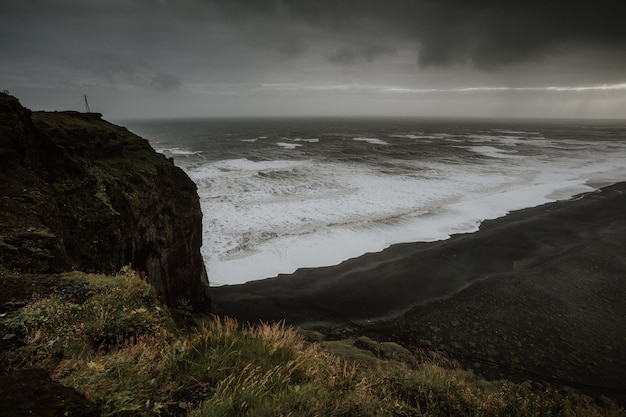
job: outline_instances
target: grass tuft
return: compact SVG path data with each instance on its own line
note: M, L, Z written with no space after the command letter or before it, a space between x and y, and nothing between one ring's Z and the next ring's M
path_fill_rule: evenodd
M570 397L553 390L534 391L528 387L507 382L487 382L442 356L420 352L411 353L394 344L379 344L369 339L315 343L307 342L296 330L279 325L240 326L235 320L205 317L197 327L177 328L170 311L159 303L152 289L138 274L126 268L113 278L75 273L64 277L72 286L86 287L87 298L55 295L34 300L13 317L3 318L0 324L23 336L25 345L5 354L1 361L14 367L37 366L47 368L55 379L82 392L100 407L101 416L177 416L200 417L235 416L510 416L528 417L549 416L624 416L624 410L615 406L599 407L584 396Z

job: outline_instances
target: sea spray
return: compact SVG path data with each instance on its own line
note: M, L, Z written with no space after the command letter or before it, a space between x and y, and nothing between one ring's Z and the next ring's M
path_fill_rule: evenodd
M594 124L471 122L412 120L256 119L252 120L208 120L125 122L132 129L147 138L157 150L173 158L197 184L204 215L204 240L202 249L213 285L234 284L293 272L298 268L331 265L368 252L379 251L395 243L446 239L452 234L476 231L483 220L504 216L511 211L573 196L626 178L626 125Z

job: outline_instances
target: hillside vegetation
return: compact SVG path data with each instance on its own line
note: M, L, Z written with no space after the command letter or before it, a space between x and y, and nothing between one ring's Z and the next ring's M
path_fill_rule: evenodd
M17 306L0 318L0 339L4 339L0 356L1 370L12 371L28 368L43 368L57 381L84 394L102 416L490 416L621 416L625 411L610 403L599 405L583 395L561 393L555 389L505 382L490 382L458 367L454 362L434 353L410 352L393 343L379 343L366 338L325 342L320 334L272 325L243 326L230 319L192 315L183 309L172 311L159 302L152 287L131 268L125 268L114 277L73 272L54 276L55 287L46 287L25 304L4 300L4 306ZM0 277L2 288L24 290L15 283L35 285L44 277L20 275L4 271Z

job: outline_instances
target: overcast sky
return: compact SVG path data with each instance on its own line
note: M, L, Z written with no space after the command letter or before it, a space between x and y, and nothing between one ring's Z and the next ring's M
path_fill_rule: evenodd
M82 95L87 94L92 111L102 112L108 120L142 117L299 116L347 115L352 116L413 116L626 118L626 25L619 1L481 0L42 0L2 0L0 7L0 90L10 90L27 108L48 110L83 109Z

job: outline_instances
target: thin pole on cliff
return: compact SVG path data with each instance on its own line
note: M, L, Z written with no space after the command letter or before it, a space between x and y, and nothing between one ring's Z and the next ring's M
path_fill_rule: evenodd
M87 113L91 113L88 102L86 93L84 96L84 98L86 110Z

